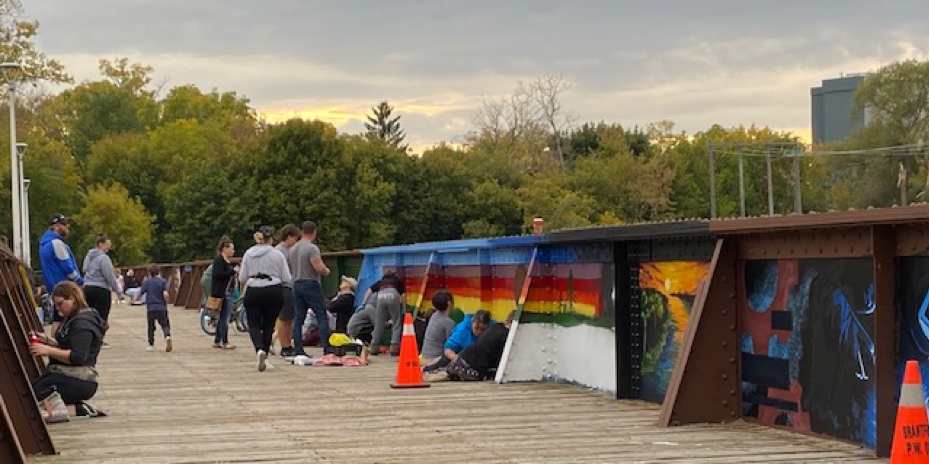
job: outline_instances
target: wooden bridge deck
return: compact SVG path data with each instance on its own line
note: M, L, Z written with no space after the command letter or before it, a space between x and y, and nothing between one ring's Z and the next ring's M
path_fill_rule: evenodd
M245 333L230 336L240 349L227 352L210 348L211 340L201 333L193 311L171 310L175 352L146 352L144 309L114 306L108 340L112 348L102 352L100 366L102 387L95 400L110 416L49 426L60 456L29 458L34 463L203 463L207 462L350 463L595 462L599 463L668 462L694 463L775 462L877 462L868 451L850 444L814 438L745 423L720 426L655 427L659 407L644 402L620 401L575 386L546 384L439 383L428 389L396 391L387 387L394 373L395 359L381 356L366 368L318 368L293 366L271 360L276 367L260 374L255 370L253 353Z

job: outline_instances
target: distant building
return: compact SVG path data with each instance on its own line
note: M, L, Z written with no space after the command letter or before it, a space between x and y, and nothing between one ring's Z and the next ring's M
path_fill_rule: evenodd
M812 106L812 129L813 143L818 144L827 142L844 140L856 129L867 123L867 110L860 116L853 115L853 108L855 91L865 78L865 74L851 74L839 78L822 80L822 86L811 88Z

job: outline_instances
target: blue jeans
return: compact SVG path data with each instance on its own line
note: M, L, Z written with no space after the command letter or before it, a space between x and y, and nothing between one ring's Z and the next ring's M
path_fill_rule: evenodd
M228 333L230 316L232 313L234 302L232 294L231 292L226 294L221 305L221 309L214 339L214 343L228 344Z
M312 308L316 318L324 353L330 353L329 339L330 331L325 299L324 299L320 282L307 280L294 281L293 287L294 299L294 313L293 340L294 354L304 354L302 343L302 329L307 316L308 308Z

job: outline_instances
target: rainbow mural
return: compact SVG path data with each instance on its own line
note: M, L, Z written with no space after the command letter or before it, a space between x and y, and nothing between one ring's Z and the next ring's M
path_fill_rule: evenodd
M450 290L455 298L455 306L465 313L472 313L480 309L489 310L495 320L503 320L516 306L520 291L529 273L532 272L530 287L523 314L563 315L575 321L597 320L599 325L612 324L613 312L611 299L614 280L611 248L609 244L584 248L574 245L537 245L533 237L520 238L528 245L519 247L481 247L482 242L461 241L367 250L359 287L363 289L372 284L387 270L395 270L406 283L408 305L415 306L421 301L419 309L425 310L431 307L430 299L437 290L444 288ZM430 245L437 247L456 247L454 251L426 253L420 250ZM538 247L538 263L533 270L529 269L532 253ZM608 321L599 321L604 315Z
M429 309L431 296L439 289L446 288L455 296L455 306L467 313L472 313L480 309L490 310L495 320L503 320L515 308L517 299L528 271L528 264L522 265L473 265L433 266L429 273L426 289L420 309ZM600 317L604 311L604 286L611 288L612 280L604 281L604 263L570 263L550 266L542 272L537 272L533 277L524 311L531 313L566 313L593 318ZM403 277L407 287L407 302L414 306L418 303L427 266L393 267ZM608 280L611 273L607 272Z

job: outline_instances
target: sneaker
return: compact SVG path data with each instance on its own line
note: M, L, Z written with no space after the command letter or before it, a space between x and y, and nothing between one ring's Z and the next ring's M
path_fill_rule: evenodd
M146 349L146 351L154 351L154 346L152 345L148 345Z
M212 346L214 348L220 349L223 348L223 344L222 344L218 342L214 342Z
M390 356L395 357L399 357L400 353L400 348L398 347L395 349L391 348L390 352Z
M259 372L263 372L267 367L267 360L268 354L263 350L259 350L257 353L257 368Z
M166 345L165 346L165 352L171 352L173 348L173 346L172 341L170 336L166 336L168 337L165 337L165 341Z
M228 343L221 345L221 347L222 349L231 350L236 348L236 346L232 344Z
M296 357L295 356L293 347L285 347L280 350L280 355L285 358L291 357L290 358Z
M423 380L430 383L435 382L447 381L450 375L444 370L430 373L423 373Z

